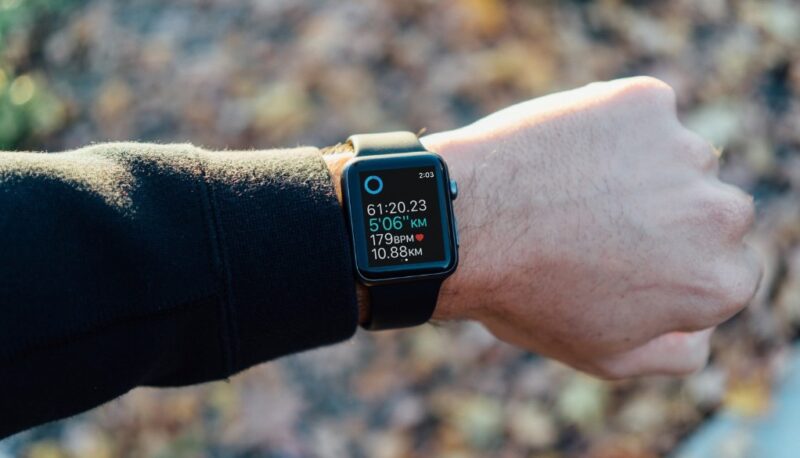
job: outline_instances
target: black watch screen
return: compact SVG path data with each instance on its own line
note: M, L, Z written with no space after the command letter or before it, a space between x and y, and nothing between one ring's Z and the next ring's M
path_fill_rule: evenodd
M378 156L356 161L349 166L345 176L358 270L364 277L385 278L447 271L455 265L452 229L450 197L445 185L448 181L445 169L436 155L422 153L399 156Z
M424 263L444 260L444 251L441 216L437 186L436 171L434 167L412 167L400 169L360 172L362 210L366 235L368 262L371 267Z

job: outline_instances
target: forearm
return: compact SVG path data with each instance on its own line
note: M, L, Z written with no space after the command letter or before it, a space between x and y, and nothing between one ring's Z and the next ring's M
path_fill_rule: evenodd
M213 153L186 145L110 144L59 154L0 153L0 251L3 261L0 265L0 393L0 411L16 414L0 416L0 436L40 422L75 413L110 399L138 385L178 385L223 378L250 365L291 353L345 339L355 331L356 311L346 232L328 172L316 149Z

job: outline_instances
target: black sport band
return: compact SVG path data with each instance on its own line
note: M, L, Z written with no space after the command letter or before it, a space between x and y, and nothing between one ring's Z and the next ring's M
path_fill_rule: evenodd
M367 287L370 299L369 312L366 322L361 326L369 330L378 330L410 327L422 324L430 320L436 305L441 284L444 279L417 280L412 282L382 285Z
M380 330L415 326L427 322L431 317L435 309L440 288L443 278L411 280L407 282L367 286L370 301L368 319L360 325L367 330ZM390 132L390 133L354 135L348 138L348 142L353 148L356 157L363 156L427 151L416 135L410 132Z

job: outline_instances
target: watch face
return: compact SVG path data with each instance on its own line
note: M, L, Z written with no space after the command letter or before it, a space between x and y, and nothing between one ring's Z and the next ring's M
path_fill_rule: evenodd
M396 169L366 171L358 174L361 185L361 206L367 245L368 263L370 267L392 266L442 261L444 257L444 251L440 205L438 201L437 172L433 166L425 166Z
M353 161L345 173L345 177L351 223L355 247L357 268L362 276L375 279L412 276L445 272L451 269L454 263L454 251L451 230L451 210L449 194L447 194L445 170L439 157L428 152L397 155L373 156Z

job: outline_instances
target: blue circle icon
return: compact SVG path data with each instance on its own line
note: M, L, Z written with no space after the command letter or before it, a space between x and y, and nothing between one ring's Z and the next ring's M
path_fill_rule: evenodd
M372 175L366 178L364 182L364 187L366 191L370 194L375 195L379 194L383 188L383 182L380 177Z

